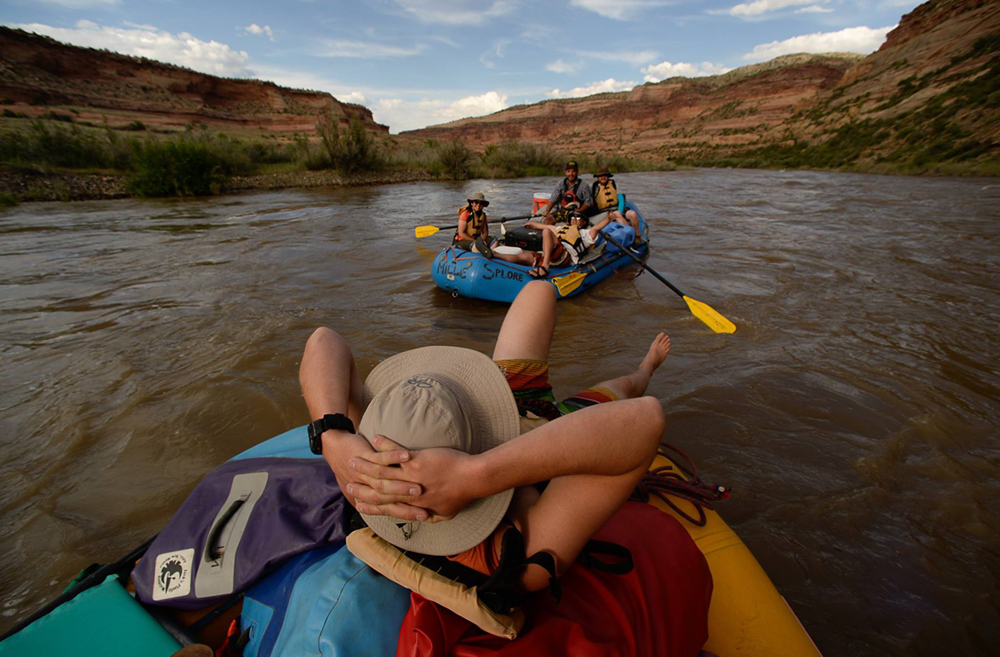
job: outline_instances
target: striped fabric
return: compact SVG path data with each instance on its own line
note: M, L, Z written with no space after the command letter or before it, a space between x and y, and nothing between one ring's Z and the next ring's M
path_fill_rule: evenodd
M506 379L514 395L519 411L523 417L528 411L549 420L554 419L584 407L617 399L616 395L607 388L599 387L588 388L571 396L563 401L557 403L549 381L549 364L544 361L528 359L511 359L495 361Z

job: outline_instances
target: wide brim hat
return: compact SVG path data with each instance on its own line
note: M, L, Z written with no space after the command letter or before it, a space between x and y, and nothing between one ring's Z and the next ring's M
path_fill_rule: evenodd
M599 172L595 173L593 177L596 178L603 176L608 176L609 178L613 178L613 174L610 172L605 168L606 169L601 169Z
M444 383L463 405L463 413L478 441L474 453L483 453L519 436L519 414L510 388L499 368L488 356L470 349L445 346L428 346L401 353L387 359L374 368L364 382L363 399L366 410L358 431L364 434L373 399L385 397L393 386L411 382L422 373ZM504 517L514 493L511 489L472 502L451 519L432 523L409 521L389 516L361 514L370 528L382 538L402 549L429 555L454 555L476 546L489 536ZM385 435L406 447L406 436Z
M468 197L467 202L471 204L472 201L478 201L482 203L484 208L489 206L489 201L486 200L483 193L478 192Z

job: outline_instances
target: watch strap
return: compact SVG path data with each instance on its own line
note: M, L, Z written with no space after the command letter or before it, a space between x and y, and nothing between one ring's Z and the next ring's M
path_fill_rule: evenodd
M312 453L318 455L322 455L322 444L321 437L324 432L330 430L345 430L352 434L356 433L354 423L345 415L339 413L335 414L327 414L309 424L307 430L309 438L309 445Z

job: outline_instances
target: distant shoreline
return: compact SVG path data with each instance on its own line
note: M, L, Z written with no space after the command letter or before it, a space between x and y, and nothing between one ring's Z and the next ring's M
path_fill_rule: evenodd
M10 194L17 203L40 202L64 202L93 200L138 199L142 197L129 194L126 190L127 174L47 173L4 169L0 166L0 192ZM227 178L215 195L235 194L245 192L305 188L372 186L424 181L446 181L455 179L432 174L422 169L395 169L378 172L368 172L346 175L332 169L234 176ZM938 166L926 171L916 172L901 171L890 167L865 170L849 169L796 169L798 170L924 177L996 177L992 171L977 171L966 172ZM706 166L684 166L677 169L710 168L735 168ZM765 167L774 171L786 169L777 167Z
M126 175L27 172L10 170L0 170L0 189L12 195L19 203L32 202L103 200L138 198L126 192ZM435 178L425 171L410 169L345 175L332 170L304 171L236 176L228 178L219 190L220 194L297 188L340 187L392 184L440 179Z

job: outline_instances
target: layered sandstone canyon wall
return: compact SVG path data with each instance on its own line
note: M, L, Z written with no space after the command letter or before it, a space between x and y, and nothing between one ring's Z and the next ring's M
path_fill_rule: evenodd
M388 128L375 122L368 108L339 101L328 93L290 89L268 82L218 77L142 58L126 56L106 51L66 45L46 37L0 26L0 97L10 111L36 116L56 107L73 110L79 120L100 123L106 120L111 127L119 127L138 120L151 129L182 130L192 125L204 125L212 128L284 135L315 133L319 113L328 113L344 125L356 117L372 132L388 135Z
M866 57L851 54L791 55L712 77L670 79L621 92L514 107L493 114L403 133L421 139L460 140L480 152L489 144L510 140L547 144L564 152L581 155L613 152L655 160L672 159L697 163L723 161L727 155L827 142L846 126L861 125L867 140L883 143L857 147L858 155L872 160L890 158L935 136L925 125L936 121L958 140L966 140L980 157L996 157L1000 132L997 94L1000 40L1000 4L994 0L932 0L906 14L878 51Z

